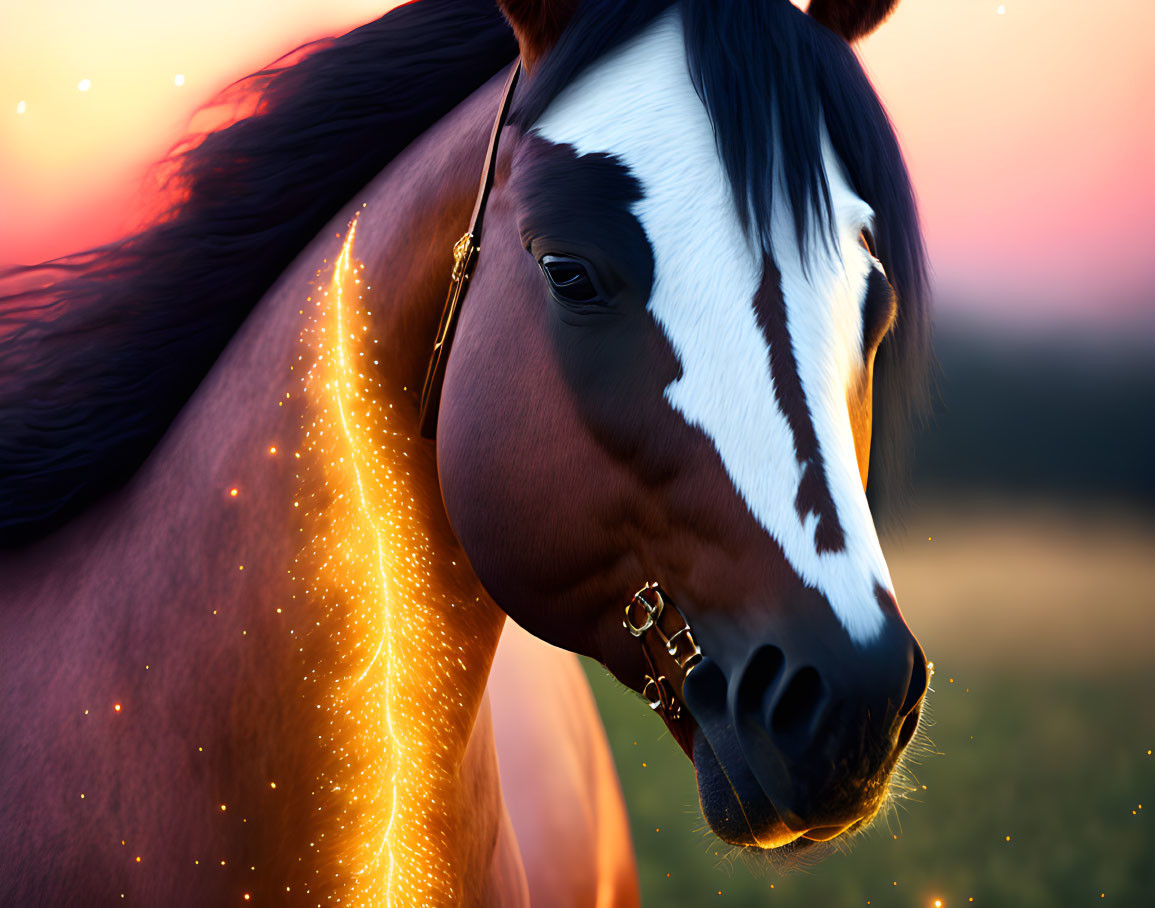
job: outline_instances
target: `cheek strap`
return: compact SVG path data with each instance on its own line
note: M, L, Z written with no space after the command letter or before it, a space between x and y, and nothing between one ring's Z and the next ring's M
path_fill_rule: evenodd
M453 264L449 288L434 342L421 394L419 427L422 437L435 439L442 390L448 358L460 311L479 254L482 225L487 201L493 184L500 136L508 115L521 67L519 59L514 64L505 86L500 107L491 135L478 193L468 229L453 247Z

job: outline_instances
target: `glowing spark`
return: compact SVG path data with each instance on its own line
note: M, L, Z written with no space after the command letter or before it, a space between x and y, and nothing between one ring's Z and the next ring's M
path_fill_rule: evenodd
M229 493L230 497L237 497L239 493L239 489L235 487L229 489Z
M275 445L274 446L270 446L268 450L270 455L274 455L277 453L277 449Z
M122 705L118 702L114 704L113 710L118 713L122 711Z
M175 86L179 87L185 85L185 75L177 73L179 74L174 75L174 82ZM249 898L246 894L245 899Z
M91 87L91 80L87 78L82 78L78 84L78 90L82 92L87 92Z
M16 114L25 114L27 107L26 101L22 100L17 102L16 109Z
M462 895L458 830L452 811L462 797L459 770L471 729L460 718L480 704L486 667L471 655L490 632L487 607L461 609L464 579L457 579L454 553L434 552L434 539L441 539L424 506L422 481L436 481L429 447L411 435L409 424L392 422L401 406L412 407L404 386L367 367L366 351L380 349L362 296L368 289L353 254L358 223L354 218L335 263L329 287L316 283L315 306L302 310L302 340L315 358L303 382L306 417L302 451L293 452L301 483L292 503L309 544L300 557L302 593L318 617L312 639L333 656L319 663L306 680L318 682L315 705L326 717L324 743L337 767L318 782L318 811L332 822L313 847L339 870L334 901L362 906L459 903ZM493 624L491 645L496 645L499 618Z

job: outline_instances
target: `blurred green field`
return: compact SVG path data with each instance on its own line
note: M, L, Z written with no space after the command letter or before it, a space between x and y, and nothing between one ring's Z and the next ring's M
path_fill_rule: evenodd
M707 905L854 906L1015 906L1021 908L1110 904L1140 908L1155 903L1155 659L1155 529L1148 520L1108 513L1071 515L1044 510L998 511L979 506L924 509L886 546L905 615L935 664L924 752L911 768L918 781L914 794L846 849L813 866L785 872L767 860L734 856L706 831L697 804L692 768L655 716L596 664L585 663L612 746L629 810L646 908Z

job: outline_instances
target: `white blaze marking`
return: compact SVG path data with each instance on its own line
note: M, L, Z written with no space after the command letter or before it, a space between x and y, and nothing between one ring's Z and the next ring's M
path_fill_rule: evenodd
M875 584L893 588L859 477L845 393L854 373L861 366L862 304L871 259L856 238L872 212L849 188L836 158L824 137L824 154L839 231L840 249L834 255L818 239L810 244L808 270L803 274L785 191L776 192L772 224L774 257L781 273L789 330L801 380L825 463L827 480L845 536L844 551L820 553L815 549L815 515L800 520L794 504L802 474L790 425L776 402L766 339L759 327L753 303L762 275L762 254L743 234L708 116L689 78L680 15L672 9L632 40L600 60L560 94L537 123L537 131L550 142L571 144L579 154L602 152L617 156L642 184L646 196L632 208L646 232L655 256L655 277L648 309L670 340L683 374L666 388L668 403L712 440L738 493L805 583L822 593L853 640L863 644L876 637L885 619L875 597Z

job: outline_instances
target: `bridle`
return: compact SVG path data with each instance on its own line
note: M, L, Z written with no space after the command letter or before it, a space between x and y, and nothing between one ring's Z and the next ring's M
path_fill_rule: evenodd
M626 606L623 627L641 642L647 668L641 692L651 708L662 716L674 737L686 752L692 756L694 721L684 706L683 687L685 680L702 659L701 651L682 612L662 592L657 582L650 582L637 591Z
M691 753L694 723L684 705L682 690L685 679L701 660L701 652L682 613L654 581L637 590L626 606L623 627L641 643L647 669L639 690L652 709L662 716L674 737L687 753ZM467 231L454 245L451 279L422 389L420 408L420 430L423 437L433 439L436 435L440 401L448 358L465 295L479 255L481 231L486 205L493 185L500 137L508 115L521 69L520 59L514 65L505 85L499 112L492 130L479 189Z
M462 304L480 251L480 237L486 205L493 185L500 137L511 106L513 96L521 70L520 58L515 63L505 85L500 108L492 130L480 185L468 229L453 247L453 265L450 284L422 389L420 409L420 432L424 438L435 439L442 390L448 358Z

